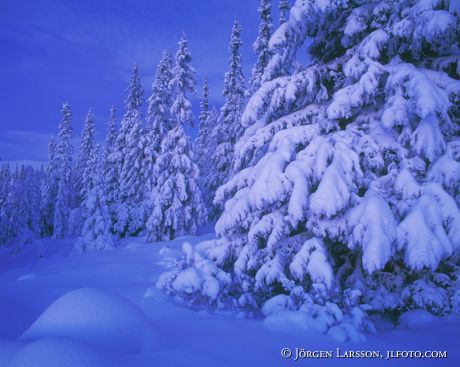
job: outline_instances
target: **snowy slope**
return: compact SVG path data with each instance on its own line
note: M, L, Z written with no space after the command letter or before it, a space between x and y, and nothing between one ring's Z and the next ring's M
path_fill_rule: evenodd
M377 323L379 334L367 335L367 341L359 344L341 344L304 328L299 320L291 315L281 315L268 321L240 319L232 312L211 313L204 309L193 310L174 301L152 287L161 273L169 267L174 257L180 255L183 241L194 243L212 238L212 234L198 237L187 236L172 241L152 245L137 239L125 239L112 251L89 253L77 256L67 256L72 250L73 240L44 241L42 251L46 257L40 259L36 255L36 248L29 246L21 254L11 255L0 248L0 367L51 366L224 366L344 365L342 359L303 360L296 362L282 358L280 352L285 347L313 350L379 350L384 353L388 350L448 350L448 358L439 360L352 360L346 365L425 366L454 366L460 357L460 320L429 318L423 322L423 314L405 318L404 324L396 329L388 323ZM104 334L104 329L112 333L111 338ZM149 332L144 331L144 318ZM141 346L137 344L138 338L142 338ZM125 337L126 345L119 344Z

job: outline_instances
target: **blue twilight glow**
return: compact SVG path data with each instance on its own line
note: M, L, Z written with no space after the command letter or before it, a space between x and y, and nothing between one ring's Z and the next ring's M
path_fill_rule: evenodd
M243 53L247 78L254 60L252 44L257 35L258 24L257 1L237 0L114 0L64 0L1 0L0 5L0 109L2 113L0 123L0 159L12 161L44 161L47 157L47 143L51 134L57 132L62 102L67 101L72 105L74 120L74 137L78 138L87 111L90 106L96 116L99 139L103 135L110 105L115 103L121 115L125 90L134 62L139 65L145 89L148 95L156 66L164 48L169 48L174 53L182 30L186 33L198 78L198 91L205 74L209 76L213 103L220 103L224 72L227 67L227 46L234 17L238 17L243 27Z

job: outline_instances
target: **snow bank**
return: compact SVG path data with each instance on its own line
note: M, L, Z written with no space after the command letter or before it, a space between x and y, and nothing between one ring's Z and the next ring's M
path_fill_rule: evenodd
M45 338L34 342L25 347L15 354L14 356L5 367L107 367L114 367L118 365L112 359L93 348L81 342L65 338Z
M276 312L269 316L264 320L264 325L268 328L273 330L289 332L293 330L305 331L313 333L324 334L327 330L326 326L321 322L316 320L304 312L295 311L286 311Z
M367 317L363 309L359 307L353 306L353 296L359 297L359 293L352 294L349 290L345 292L350 304L342 310L337 304L327 301L324 305L316 304L313 299L309 294L305 294L301 287L297 287L292 291L290 296L284 295L278 295L271 298L264 303L262 311L265 316L264 324L267 328L279 331L283 331L289 333L296 330L300 332L306 332L315 336L326 335L334 339L339 342L345 342L350 341L355 343L365 341L366 338L362 331L369 332L375 332L374 327L368 322Z
M325 313L319 314L314 317L302 311L288 311L277 312L267 317L264 321L264 325L269 329L291 333L296 330L300 332L306 332L317 338L322 335L326 335L338 342L346 342L359 343L365 341L366 337L351 323L347 321L342 322L337 320L331 321L331 314Z
M73 338L90 344L94 346L122 353L131 353L141 350L144 338L153 334L142 311L135 305L129 301L117 295L101 290L93 288L81 288L69 292L51 304L23 335L20 339L24 341L33 341L41 338L52 337L64 337Z
M0 366L8 366L8 362L12 360L19 351L23 348L23 344L15 341L5 340L0 340Z

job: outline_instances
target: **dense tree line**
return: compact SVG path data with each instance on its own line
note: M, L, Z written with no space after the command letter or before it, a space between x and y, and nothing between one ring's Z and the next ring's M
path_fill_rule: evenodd
M236 19L230 36L228 70L224 77L223 104L219 109L209 105L210 87L205 78L200 104L199 135L193 145L183 130L195 122L189 97L196 92L196 75L185 35L181 38L174 58L166 50L157 68L144 118L144 93L136 66L128 88L121 125L117 131L115 108L111 110L104 147L96 145L94 117L89 111L82 134L79 154L72 154L72 117L69 105L64 103L58 136L49 142L49 164L43 169L0 167L0 242L35 235L59 237L78 235L75 252L113 247L112 237L145 235L149 241L167 240L184 233L193 233L208 220L216 220L216 239L182 247L185 253L172 270L162 275L157 286L190 303L206 302L216 307L240 308L244 315L273 314L281 309L303 313L303 321L343 340L360 340L361 332L373 329L367 315L384 312L392 318L407 310L422 308L439 315L460 312L460 104L459 11L455 1L392 0L388 1L349 1L297 0L291 9L287 0L279 1L279 26L274 30L271 0L259 0L260 27L254 47L256 59L249 82L243 76L241 48L241 26ZM310 59L306 61L298 54L307 48Z
M195 233L200 225L217 218L223 208L213 204L215 192L233 173L232 169L234 158L233 146L243 133L240 118L248 95L242 69L241 44L241 27L235 19L229 47L229 70L225 75L223 95L226 101L220 110L209 105L209 85L204 81L198 138L192 143L185 132L186 128L196 125L190 97L196 94L196 73L191 64L192 58L186 37L182 35L175 57L166 49L157 67L150 96L145 98L138 67L134 65L119 128L116 107L112 106L107 124L105 141L100 145L96 140L96 118L89 109L81 134L79 150L74 153L72 144L73 132L71 106L65 102L62 107L62 116L57 136L51 138L48 148L49 161L45 167L38 170L30 166L13 169L7 164L1 165L0 186L0 244L8 244L29 242L36 238L51 236L55 239L78 237L74 252L113 247L113 238L144 235L150 241L169 239L184 233ZM259 45L255 52L262 52Z

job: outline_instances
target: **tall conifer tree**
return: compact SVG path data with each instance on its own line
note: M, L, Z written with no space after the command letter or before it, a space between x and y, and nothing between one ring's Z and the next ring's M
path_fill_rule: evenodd
M55 152L57 179L58 179L56 202L54 210L54 219L53 238L58 239L62 239L67 235L69 214L72 207L74 194L73 190L72 177L73 164L72 159L73 152L72 141L72 115L70 107L68 103L64 103L62 110L63 117L59 126L59 133L57 139Z
M257 38L253 46L257 59L252 71L251 85L253 91L257 90L261 84L264 71L272 55L269 45L271 35L271 31L273 26L271 13L272 9L272 0L260 0L260 3L258 11L260 16L259 33Z

